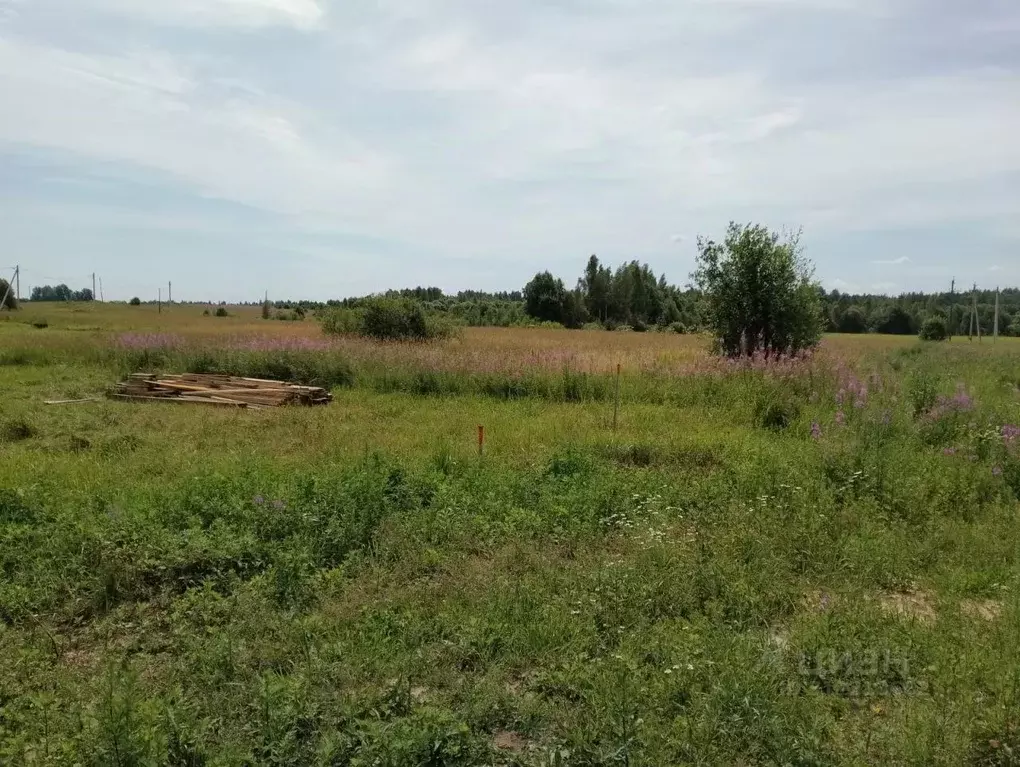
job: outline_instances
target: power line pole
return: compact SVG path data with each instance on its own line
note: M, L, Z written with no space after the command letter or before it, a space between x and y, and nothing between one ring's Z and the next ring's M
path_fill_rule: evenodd
M15 269L16 298L19 303L21 299L20 292L20 264Z
M172 282L168 281L168 304L172 304Z
M97 294L96 291L96 275L94 271L92 274L92 299L95 300Z
M99 280L100 300L101 302L105 302L105 300L103 292L103 286L102 279L100 276Z
M0 311L7 307L7 301L12 291L12 284L7 282L7 287L3 296L0 300Z

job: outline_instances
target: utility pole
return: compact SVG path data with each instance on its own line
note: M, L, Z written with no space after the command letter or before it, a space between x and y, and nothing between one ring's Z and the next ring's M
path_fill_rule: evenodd
M19 303L21 299L20 292L20 264L15 269L16 298Z
M6 307L8 298L12 291L12 287L11 283L8 283L5 292L0 300L0 311Z
M105 300L103 292L103 285L101 277L99 279L100 301L105 303Z
M168 281L168 304L172 304L172 282Z
M97 295L96 288L96 275L94 271L92 274L92 299L95 300Z

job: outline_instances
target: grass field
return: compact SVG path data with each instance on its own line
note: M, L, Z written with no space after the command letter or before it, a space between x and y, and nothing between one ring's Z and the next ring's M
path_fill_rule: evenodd
M168 765L1017 764L1020 748L1020 341L923 345L910 337L829 337L810 359L736 365L708 358L706 338L679 335L540 330L470 330L444 344L420 347L325 340L314 322L261 321L258 307L231 308L231 318L202 317L200 307L96 306L27 306L0 329L0 764ZM335 388L330 407L252 412L109 401L48 407L43 401L100 395L125 373L150 367L282 376ZM616 365L621 365L619 429L612 429ZM485 454L479 457L475 439L480 423L487 431Z

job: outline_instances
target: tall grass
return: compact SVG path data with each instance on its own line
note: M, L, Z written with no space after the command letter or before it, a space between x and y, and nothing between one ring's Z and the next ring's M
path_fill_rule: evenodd
M1016 347L952 344L883 348L838 340L812 360L733 367L655 337L639 346L608 333L492 335L494 355L472 337L431 347L302 341L288 347L224 335L211 344L165 332L142 342L101 337L4 345L0 381L0 567L0 761L15 764L1009 764L1020 745L1020 524L1020 427ZM62 408L41 405L42 398L147 368L199 368L318 381L340 388L330 408L238 413L110 402ZM615 359L625 360L619 430L610 429ZM480 422L490 438L480 458L472 438Z

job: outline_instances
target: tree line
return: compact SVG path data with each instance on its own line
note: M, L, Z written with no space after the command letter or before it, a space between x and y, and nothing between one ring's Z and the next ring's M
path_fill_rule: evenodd
M65 284L55 286L46 285L33 287L30 297L31 302L40 302L71 301L78 302L89 302L94 300L94 293L89 287L74 291Z

